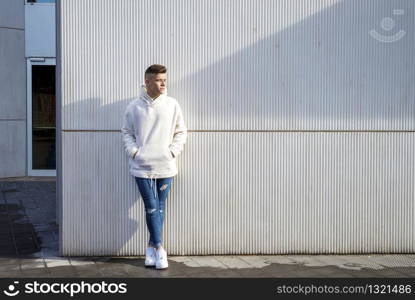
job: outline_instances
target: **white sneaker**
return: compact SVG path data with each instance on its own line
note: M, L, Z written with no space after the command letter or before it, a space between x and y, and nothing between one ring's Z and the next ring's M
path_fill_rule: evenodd
M159 248L161 249L156 250L156 269L164 269L168 268L167 254L165 250L161 247Z
M146 267L155 266L156 264L156 249L152 247L148 247L146 250L146 256L145 261L144 263Z

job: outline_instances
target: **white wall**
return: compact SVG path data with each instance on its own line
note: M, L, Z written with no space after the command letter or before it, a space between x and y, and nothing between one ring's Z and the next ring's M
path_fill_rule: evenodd
M60 63L62 164L58 171L61 187L58 191L62 202L61 252L65 255L135 255L144 253L146 235L143 208L135 182L128 172L119 132L125 107L137 94L146 67L153 63L166 64L169 70L169 91L181 104L189 130L189 140L179 161L179 172L168 200L165 233L166 246L171 254L267 253L413 252L414 174L413 160L415 116L414 59L412 53L414 37L413 1L359 0L284 0L192 1L188 0L162 1L61 0L59 8ZM390 35L400 29L408 31L404 37L394 43L379 42L368 34L371 29ZM387 16L393 17L397 26L388 33L379 24ZM392 15L396 8L403 9L404 15Z

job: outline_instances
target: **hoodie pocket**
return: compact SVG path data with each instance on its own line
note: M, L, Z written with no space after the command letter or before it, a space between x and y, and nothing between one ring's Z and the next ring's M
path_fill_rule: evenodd
M157 144L146 144L141 147L139 152L135 159L139 166L143 168L159 168L164 166L174 159L168 147L163 145Z

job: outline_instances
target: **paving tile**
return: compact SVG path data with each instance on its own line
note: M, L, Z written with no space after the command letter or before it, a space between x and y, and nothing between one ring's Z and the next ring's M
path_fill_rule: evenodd
M320 278L353 278L354 276L346 271L347 272L337 269L317 268L315 269L307 269L299 271L296 271L295 274L289 274L292 275L296 275L292 277Z
M147 278L160 277L155 268L151 267L139 266L131 265L127 265L123 270L127 273L128 277L135 278ZM169 269L165 270L168 271Z
M232 269L249 268L251 267L248 263L244 261L237 256L215 256L215 259L222 263L224 265Z
M331 266L321 267L308 267L301 265L274 264L269 266L262 269L262 272L270 277L282 278L293 277L297 278L300 277L308 278L319 277L335 277L344 274L344 277L351 277L351 275L344 272L337 268Z
M398 271L393 268L386 268L382 270L373 270L372 272L376 274L376 277L397 278L405 278L412 277L408 275Z
M182 276L183 274L174 273L174 271L170 266L169 268L161 270L157 270L156 268L146 268L146 270L145 275L150 278L155 278L153 277L160 278L170 278L173 276Z
M406 266L411 267L415 267L415 258L409 256L396 254L390 255L392 254L381 255L378 254L374 255L370 255L367 259L367 260L375 263L385 267L401 267Z
M75 266L88 265L95 265L95 260L94 262L93 258L73 257L69 257L68 259L71 265Z
M415 268L413 267L397 267L393 268L390 268L405 275L408 277L413 278L415 278Z
M67 266L71 265L68 258L56 257L50 257L48 258L44 258L45 263L48 268L63 266Z
M218 278L239 278L243 277L237 270L231 269L227 269L223 270L219 270L214 273ZM196 275L195 277L206 277L207 274L212 274L211 272L208 272L204 273L199 273L193 274ZM192 278L193 276L192 274ZM209 275L208 277L210 277ZM206 276L203 276L204 275Z
M344 272L329 272L325 274L324 273L322 274L317 275L316 277L329 278L353 278L354 276L352 274Z
M313 267L322 266L326 265L326 264L318 260L316 256L312 255L287 255L286 258L293 261L294 264L297 264L309 267Z
M97 269L99 273L105 276L112 277L128 277L128 273L123 265L118 264L114 263L104 264L106 263L97 262L96 265Z
M80 277L102 277L102 274L97 270L99 269L90 265L78 265L73 267L79 278Z
M189 277L202 273L210 274L213 273L217 273L224 269L213 268L207 267L194 267L182 266L180 267L174 266L170 264L170 268L169 266L170 271L175 270L173 274L175 274L180 275L185 274Z
M0 257L0 269L3 266L11 266L15 265L19 266L21 261L21 259L16 257Z
M287 272L283 273L281 273L285 275L285 277L306 278L321 277L322 277L326 276L314 268L312 268L308 267L310 268L297 269L287 270Z
M295 261L286 255L264 255L266 256L261 256L264 260L265 263L269 263L284 264L298 264Z
M21 269L20 263L15 263L17 264L0 265L0 272L7 272L16 271L20 271Z
M0 278L15 278L20 277L22 276L22 272L18 269L17 270L13 270L3 271L0 270Z
M239 258L249 264L251 267L256 268L262 268L270 265L270 263L266 261L263 257L259 256L239 256Z
M188 256L173 256L168 258L171 260L173 260L177 262L184 262L182 263L192 261L192 258Z
M224 264L221 260L217 259L217 257L211 256L199 256L195 257L190 258L195 262L196 262L198 266L203 267L209 267L226 269L229 268L228 266ZM187 265L188 265L186 262L184 263Z
M172 261L181 262L185 264L186 266L191 267L202 267L199 263L197 257L170 257L169 260Z
M353 277L347 270L339 268L335 266L331 266L319 267L314 267L310 269L310 277L325 278L341 277L342 278L351 278Z
M350 269L350 267L344 265L348 262L341 257L342 256L334 255L318 255L314 257L316 258L315 259L319 261L324 265L333 266L335 266L342 269ZM353 268L351 269L356 269L354 268Z
M44 278L50 277L50 275L46 269L47 268L38 268L34 269L22 269L21 271L22 277L46 277Z
M308 267L305 267L300 265L286 264L278 264L274 263L261 269L265 272L278 272L293 271L297 271Z
M364 278L371 277L375 278L379 278L383 277L381 276L373 270L371 269L362 269L360 270L350 270L349 272L353 277L358 278Z
M43 258L30 258L26 259L21 259L20 264L21 262L21 268L22 270L27 269L39 269L44 268L46 267L45 262Z
M219 272L214 272L210 271L212 272L208 272L192 273L185 273L183 277L181 278L216 278L220 277L220 276ZM181 277L179 274L177 277Z
M75 268L76 267L70 266L63 266L59 267L47 268L47 271L50 275L50 277L79 277L79 274Z
M345 262L343 265L346 268L353 270L353 269L357 270L365 268L376 269L384 269L384 266L380 265L376 262L368 260L368 256L366 255L338 255L337 257Z
M256 268L252 269L238 269L237 272L242 276L240 277L249 278L271 278L275 276L271 276L273 275L267 272L264 272L262 269Z
M169 266L167 269L159 270L158 270L154 268L145 268L149 271L147 272L152 272L157 274L157 277L190 277L194 274L205 273L210 273L212 272L212 268L196 268L188 267L182 264L174 262L169 262Z
M158 276L160 277L167 277L186 278L214 278L218 277L218 272L215 272L215 270L200 270L200 272L190 272L174 273L173 275L169 275L167 270L162 270L157 272L162 275Z

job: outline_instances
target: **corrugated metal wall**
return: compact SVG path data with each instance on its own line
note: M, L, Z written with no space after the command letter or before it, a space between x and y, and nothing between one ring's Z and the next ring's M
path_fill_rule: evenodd
M125 107L137 94L146 67L153 63L166 64L169 70L169 94L177 98L182 107L190 136L182 156L178 158L179 170L168 199L164 244L171 254L414 252L414 161L415 139L414 34L413 1L351 0L268 0L201 1L181 0L166 1L60 0L57 5L59 23L57 60L60 84L60 113L61 165L59 169L61 208L61 254L66 255L132 255L143 254L147 237L142 203L135 182L128 172L119 131ZM404 29L407 34L394 43L382 42L371 37L369 30L389 35Z

